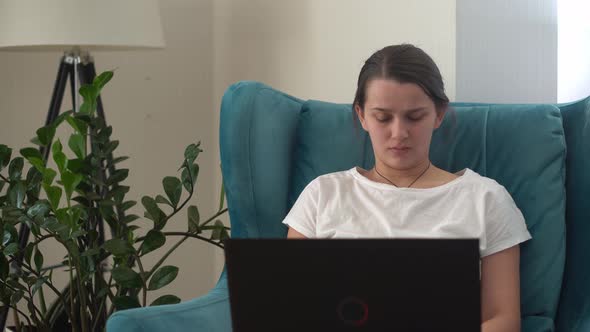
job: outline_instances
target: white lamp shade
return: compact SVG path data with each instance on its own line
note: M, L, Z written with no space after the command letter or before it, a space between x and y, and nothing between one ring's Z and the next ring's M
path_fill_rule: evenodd
M15 50L69 50L75 47L91 50L129 50L149 48L161 48L165 47L161 23L158 0L0 0L0 49Z

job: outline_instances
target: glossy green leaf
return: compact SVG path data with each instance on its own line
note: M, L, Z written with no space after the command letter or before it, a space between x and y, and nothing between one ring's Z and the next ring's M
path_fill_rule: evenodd
M43 171L43 184L46 185L51 185L57 175L57 171L56 173L53 169L47 168Z
M80 134L72 134L69 139L68 144L69 147L79 159L84 159L86 155L86 144L84 136Z
M54 121L53 120L52 126L55 128L57 128L62 122L68 118L70 118L73 113L72 109L62 113L58 115Z
M61 177L62 183L65 191L66 197L66 198L69 202L73 193L77 187L83 179L83 176L79 174L74 174L67 170L64 170Z
M167 285L173 281L176 277L179 271L178 267L172 266L163 266L156 271L150 279L148 287L148 290L156 290L161 288Z
M59 222L55 217L50 217L46 219L41 226L42 228L46 229L51 232L57 233L61 235L67 235L64 233L68 232L68 226Z
M13 225L5 224L4 227L4 234L2 238L2 245L5 246L10 242L12 241L16 241L18 240L15 240L19 238L18 233L16 229Z
M31 242L32 243L28 243L24 251L24 259L26 263L30 265L31 263L32 255L35 248L35 245Z
M34 148L24 148L20 150L20 154L26 159L28 160L32 158L43 159L43 157L38 149Z
M194 190L194 186L196 182L199 172L199 165L197 164L191 164L193 165L189 168L190 167L185 167L182 172L182 182L185 189L190 192ZM189 170L190 168L190 172L189 174Z
M60 188L61 187L45 185L44 183L43 187L46 193L51 206L54 211L58 210L62 194L62 189Z
M42 146L49 146L51 143L55 134L56 129L53 125L49 125L38 129L36 132L37 136L37 139Z
M177 178L168 176L163 179L163 186L166 193L170 201L175 208L178 204L182 193L182 186L181 181Z
M211 239L214 240L222 241L228 238L229 236L225 226L222 221L218 220L216 220L214 226L214 228L211 234Z
M21 157L16 157L10 162L9 167L9 178L12 180L16 180L21 178L24 164L24 159Z
M171 304L176 304L181 302L181 299L174 295L163 295L158 298L151 303L150 306L166 305Z
M120 186L118 185L112 189L107 193L106 198L110 199L113 198L124 196L125 194L129 192L130 188L129 186Z
M67 169L72 172L75 173L90 173L91 167L86 160L83 160L75 158L76 159L69 159L67 163Z
M115 239L111 239L107 241L103 244L103 248L107 251L111 253L116 256L122 256L134 253L135 249L126 241L122 239L116 238Z
M24 200L26 197L26 188L24 182L19 180L15 185L11 187L8 193L9 199L11 203L15 207L18 209L22 209Z
M105 71L99 75L94 78L93 82L93 86L95 86L98 90L99 91L111 80L115 72L111 71Z
M157 205L156 201L152 198L148 196L144 196L142 199L142 203L147 212L152 220L153 220L155 225L157 229L161 229L163 227L162 222L165 217L165 215L162 211Z
M34 256L33 260L34 258L35 267L37 271L41 271L43 264L44 258L40 250L39 251L37 247L37 250L35 250Z
M161 247L165 244L166 238L163 233L157 230L150 230L146 235L146 236L142 243L141 247L141 251L142 255L144 255Z
M128 309L137 308L141 306L137 298L136 297L126 296L118 296L114 298L114 304L117 310L119 310L119 311Z
M121 205L121 209L124 211L126 211L137 204L137 202L135 201L126 201Z
M86 102L86 101L82 103L79 110L79 113L83 114L87 114L89 115L93 113L96 107L96 103L92 102Z
M165 204L169 206L173 207L172 203L166 198L161 195L157 195L155 199L156 203L161 204Z
M29 163L34 166L37 170L43 174L45 170L45 163L42 159L33 157L28 159Z
M37 279L33 286L32 287L32 293L33 295L50 279L47 277L42 277L38 279Z
M190 205L187 211L188 217L188 223L189 231L194 233L195 232L199 232L199 228L200 218L199 211L197 207L193 205Z
M106 144L103 151L104 154L107 155L111 154L119 145L119 141L117 140L113 140L115 141L111 141Z
M12 152L12 148L11 150L8 146L1 144L0 145L0 170L1 170L6 167L9 163L11 158Z
M109 185L109 186L123 181L128 177L129 171L128 169L118 169L107 179L106 184Z
M118 157L109 162L110 165L114 165L124 161L130 158L126 156L120 156L122 157Z
M61 143L59 139L54 142L54 143L52 147L52 151L53 159L55 162L57 166L60 173L63 173L66 168L67 164L67 159L65 155L62 150L63 148Z
M18 251L18 244L14 242L10 244L4 248L3 253L3 254L7 256L16 254Z
M43 179L43 175L34 167L30 167L27 173L26 180L27 191L33 191L38 192L39 186L41 183Z
M38 138L38 137L35 136L35 137L30 140L30 142L34 144L39 146L43 146L43 145Z
M86 85L81 86L79 90L79 94L84 98L84 102L90 102L95 100L98 95L98 89L92 85L88 84L84 84Z
M131 214L132 215L126 215L121 221L122 223L127 224L128 224L140 218L139 217L139 216Z
M136 288L140 288L142 285L142 281L140 275L127 266L116 266L112 271L112 275L114 280L120 285L124 287Z
M80 257L87 257L94 256L100 254L100 249L96 248L91 248L81 253Z
M83 121L82 120L75 117L68 117L66 120L74 130L78 133L83 136L87 136L87 131L88 125Z
M50 209L50 207L47 201L45 200L39 200L32 206L27 210L27 215L32 218L34 218L38 216L45 216Z
M15 292L11 295L10 302L11 305L14 306L21 300L24 294L24 290L20 290Z
M184 156L190 166L194 161L203 150L201 149L200 148L200 142L196 143L198 144L191 144L185 149Z

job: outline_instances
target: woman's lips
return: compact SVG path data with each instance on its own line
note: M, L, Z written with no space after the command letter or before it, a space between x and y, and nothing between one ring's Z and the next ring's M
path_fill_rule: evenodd
M402 155L407 153L410 149L409 147L392 147L387 149L392 153L396 155Z

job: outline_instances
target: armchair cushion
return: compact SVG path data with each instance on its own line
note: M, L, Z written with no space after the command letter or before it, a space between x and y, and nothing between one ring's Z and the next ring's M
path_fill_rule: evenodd
M590 97L577 102L559 105L563 116L567 145L567 202L566 215L568 236L567 241L567 257L565 267L563 287L559 307L557 325L558 331L565 331L578 332L590 330L590 209Z
M471 168L480 174L494 179L506 187L523 213L533 239L521 245L521 296L523 323L523 331L552 331L561 287L565 256L565 140L560 110L552 105L457 105L433 136L431 158L436 165L452 172L467 168ZM293 203L306 185L317 176L350 168L358 164L366 169L371 168L374 163L370 140L359 124L353 124L351 105L309 101L304 103L296 135L295 154L289 203Z

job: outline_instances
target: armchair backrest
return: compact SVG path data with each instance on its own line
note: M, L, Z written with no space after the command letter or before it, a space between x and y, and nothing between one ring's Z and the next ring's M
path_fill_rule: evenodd
M223 98L221 114L220 143L223 176L226 190L233 237L285 237L286 229L281 223L288 210L308 182L320 175L357 166L369 169L374 163L370 141L364 131L353 122L351 105L299 100L257 82L240 82L230 87ZM560 109L553 105L498 105L454 104L455 114L446 117L442 127L435 132L431 148L431 158L436 165L450 171L456 171L468 167L503 184L512 195L524 215L533 238L521 246L521 292L523 323L523 331L552 331L561 288L565 256L565 137Z

